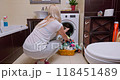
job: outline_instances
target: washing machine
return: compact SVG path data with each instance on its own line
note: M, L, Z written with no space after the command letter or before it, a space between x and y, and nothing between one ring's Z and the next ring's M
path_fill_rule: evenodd
M69 37L75 41L75 43L78 43L78 39L79 27L79 13L61 13L61 17L62 23L65 29L65 27L70 28L70 30L66 33Z

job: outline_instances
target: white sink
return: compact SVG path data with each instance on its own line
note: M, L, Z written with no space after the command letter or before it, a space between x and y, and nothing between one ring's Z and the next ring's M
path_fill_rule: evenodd
M0 33L0 37L2 37L16 32L27 29L29 28L27 26L15 25L14 26L2 27L1 28L2 32Z
M46 11L36 11L33 13L35 13L38 19L43 19L48 16L48 12Z
M0 29L0 33L2 33L1 27Z
M19 28L21 27L19 26L9 26L5 27L1 27L2 32L6 32L18 29Z

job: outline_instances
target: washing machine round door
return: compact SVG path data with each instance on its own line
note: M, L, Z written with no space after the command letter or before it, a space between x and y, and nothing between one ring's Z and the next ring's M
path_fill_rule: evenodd
M62 23L65 29L65 27L70 28L71 29L67 32L66 33L67 35L73 39L77 36L76 32L77 34L76 27L76 26L72 21L68 20L62 20Z

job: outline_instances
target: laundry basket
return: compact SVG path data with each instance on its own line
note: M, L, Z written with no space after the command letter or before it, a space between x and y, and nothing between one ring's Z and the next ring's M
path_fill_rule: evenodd
M57 52L61 55L68 56L73 56L75 54L75 50L60 50Z

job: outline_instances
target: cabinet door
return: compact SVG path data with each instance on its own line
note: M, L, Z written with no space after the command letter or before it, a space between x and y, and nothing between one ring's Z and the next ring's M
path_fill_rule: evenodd
M11 35L7 35L9 36L1 37L0 40L0 63L8 56L11 54L12 54L13 50L13 46L12 42Z
M90 44L90 19L85 19L85 22L84 33L83 37L84 35L84 45L85 47Z
M114 21L114 18L112 17L105 17L101 18L93 18L91 24L92 25L91 28L91 32L90 41L91 43L98 42L108 42L112 41L112 37L113 29L114 23L113 25Z
M28 35L32 32L36 25L44 19L27 19L28 31Z
M14 48L15 51L21 47L22 47L23 44L26 38L26 30L25 30L23 31L22 31L12 34L12 37Z

